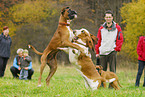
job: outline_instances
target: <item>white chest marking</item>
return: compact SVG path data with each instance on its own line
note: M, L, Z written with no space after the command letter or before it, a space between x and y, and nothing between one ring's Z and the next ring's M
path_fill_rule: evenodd
M71 30L70 26L66 26L69 31L70 37L69 35L69 39L71 42L74 37L73 31Z
M80 51L69 47L69 59L72 65L73 64L77 69L81 69L81 67L78 63L78 58L80 54ZM75 52L76 53L73 53L73 49Z

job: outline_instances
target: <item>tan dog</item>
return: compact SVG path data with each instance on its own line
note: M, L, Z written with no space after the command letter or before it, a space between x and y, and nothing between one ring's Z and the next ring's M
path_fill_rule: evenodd
M103 78L102 78L96 70L95 66L92 61L91 59L91 55L89 51L90 46L91 47L91 49L93 45L94 47L93 43L91 35L92 36L86 29L81 29L79 30L75 30L74 33L77 38L76 39L73 43L81 47L85 50L86 53L82 53L78 50L70 47L66 48L60 48L58 49L65 51L68 55L69 53L69 59L71 63L72 64L73 64L80 73L84 79L85 83L85 86L90 89L95 90L99 88L101 84L101 80L103 82L108 82ZM110 80L109 81L110 83Z
M46 83L48 87L49 85L49 83L51 78L54 74L56 72L57 66L56 56L58 52L58 47L70 47L75 48L81 51L82 52L84 52L83 48L82 48L75 44L71 43L72 40L74 36L73 33L72 29L70 27L70 23L73 19L77 17L77 16L76 12L72 10L68 7L64 8L63 8L61 12L61 15L59 19L59 24L57 29L55 33L54 34L54 35L46 48L43 52L44 53L36 52L40 55L43 55L41 56L41 60L40 75L38 81L38 86L41 86L41 79L44 68L46 66L46 62L49 65L50 69L48 77L46 79ZM30 45L29 45L30 47L32 46Z
M114 78L116 78L114 79L116 80L109 84L116 90L119 90L120 88L119 89L118 84L121 88L122 87L119 82L117 75L113 72L107 71L103 71L103 67L100 65L95 67L98 68L99 68L99 72L101 76L102 77L107 80ZM106 83L103 83L104 87L105 89L106 87Z

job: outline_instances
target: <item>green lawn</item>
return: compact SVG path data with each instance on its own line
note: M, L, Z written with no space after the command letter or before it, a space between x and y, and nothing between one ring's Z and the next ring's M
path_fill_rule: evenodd
M42 78L42 87L37 87L37 85L39 74L39 65L35 65L35 67L33 63L33 67L35 71L33 76L32 80L25 80L13 79L12 75L9 69L10 69L10 65L7 65L7 66L4 78L0 78L0 97L145 97L145 87L142 87L143 81L143 74L142 76L140 86L139 88L134 86L137 70L132 69L121 69L117 68L117 74L119 78L120 82L123 87L119 90L109 89L107 88L105 89L101 87L100 89L93 91L90 90L85 88L84 81L80 74L77 71L74 67L75 66L66 66L68 67L62 66L58 66L58 69L54 76L52 78L50 82L50 86L48 87L47 88L45 80L48 74L49 69L47 65L45 69Z

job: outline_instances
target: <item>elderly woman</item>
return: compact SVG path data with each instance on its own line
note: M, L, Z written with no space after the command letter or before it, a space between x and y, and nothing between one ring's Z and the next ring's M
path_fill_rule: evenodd
M9 30L8 26L4 26L3 29L3 33L1 33L0 38L0 77L3 77L4 75L4 74L8 60L10 56L10 49L12 42L11 37L9 35Z
M19 48L17 51L18 56L17 54L16 57L15 57L13 62L13 66L11 66L10 70L14 78L19 78L18 74L20 74L21 67L20 66L21 63L20 60L23 56L23 49ZM31 80L32 74L33 76L34 70L32 68L32 63L31 61L28 67L28 75L27 79Z

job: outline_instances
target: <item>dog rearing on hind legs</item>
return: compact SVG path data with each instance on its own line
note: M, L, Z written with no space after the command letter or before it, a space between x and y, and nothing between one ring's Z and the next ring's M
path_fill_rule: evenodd
M43 52L44 53L36 52L40 55L43 55L41 56L41 60L40 75L38 81L38 87L41 86L41 81L42 75L45 65L46 67L46 62L49 65L50 69L48 77L46 79L46 83L48 87L49 85L49 83L51 78L54 74L56 72L57 66L56 56L59 50L56 48L61 47L70 47L75 48L81 51L82 52L84 52L84 50L80 47L79 46L74 44L71 42L74 36L73 33L72 29L70 27L70 23L73 19L77 17L77 15L76 11L72 10L68 7L66 7L61 10L61 15L59 19L59 22L58 27L51 40L48 45Z

